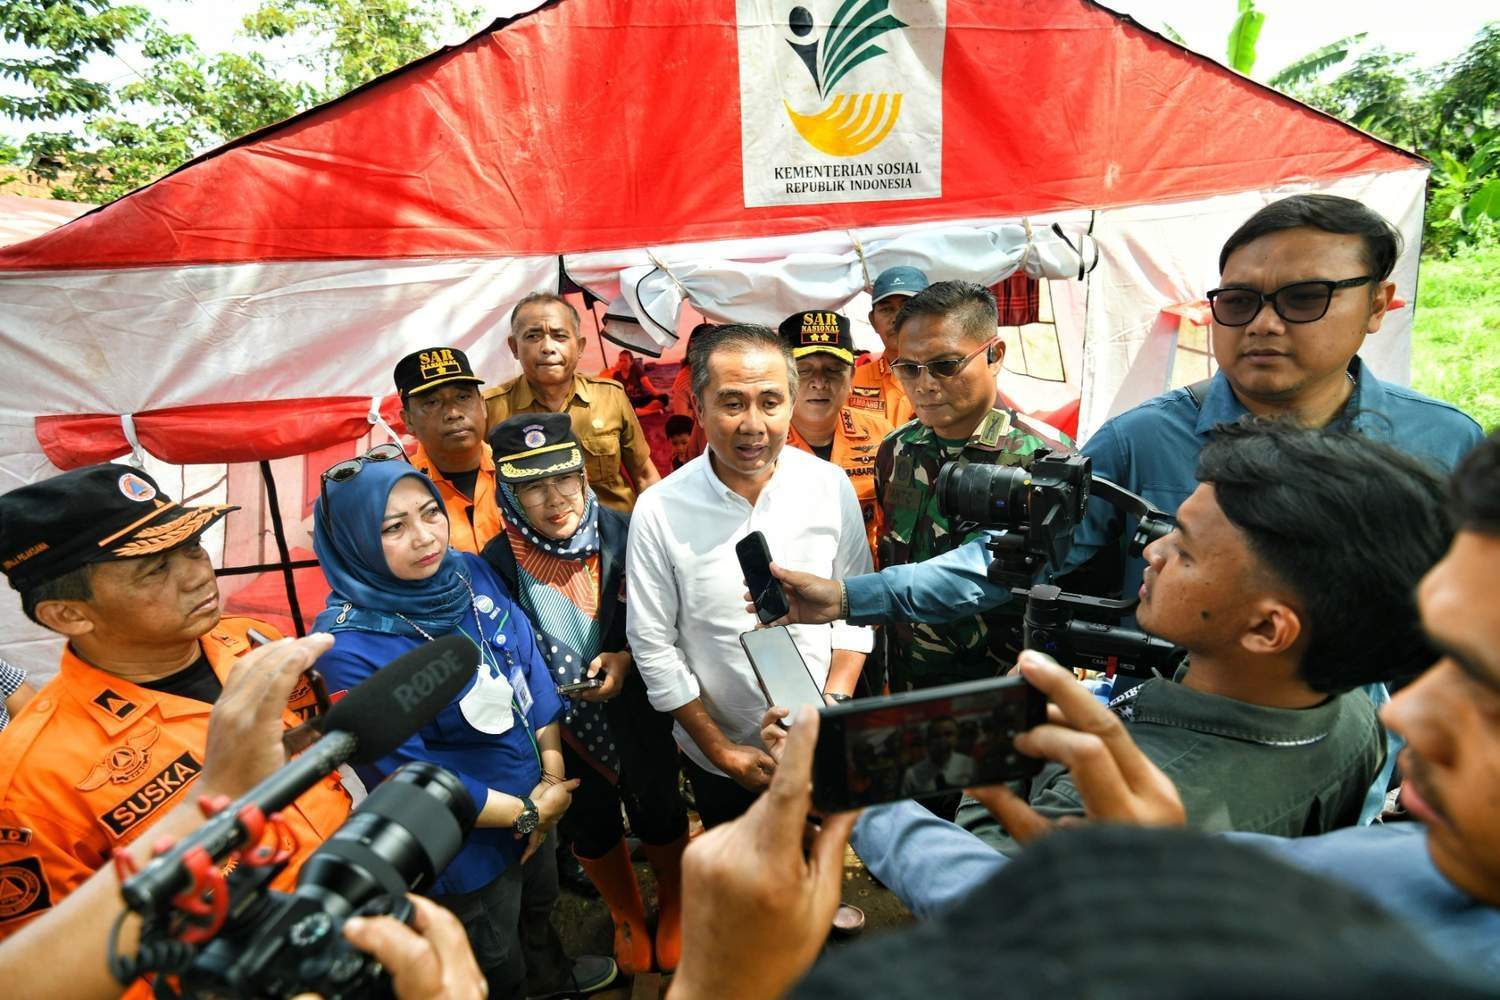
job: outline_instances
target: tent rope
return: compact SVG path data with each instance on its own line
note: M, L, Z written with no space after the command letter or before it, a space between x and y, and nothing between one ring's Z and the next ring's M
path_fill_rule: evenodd
M132 414L121 414L120 417L123 434L131 450L130 463L139 469L144 469L144 451L138 438Z
M391 441L398 444L402 443L400 438L396 433L383 419L380 413L382 397L372 395L370 403L370 408L367 414L368 423L384 431Z
M868 260L860 240L853 230L846 230L859 260L862 272L864 291L873 291L873 282L870 274Z
M646 248L646 254L654 266L669 278L684 301L692 301L689 291L652 249Z

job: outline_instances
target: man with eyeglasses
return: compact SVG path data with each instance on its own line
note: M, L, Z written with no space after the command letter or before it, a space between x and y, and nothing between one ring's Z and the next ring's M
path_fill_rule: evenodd
M811 453L844 469L860 504L872 553L876 544L878 525L874 475L876 454L881 441L893 428L878 411L856 409L848 405L854 361L852 332L848 318L833 311L813 311L792 314L783 321L778 330L792 351L798 375L798 385L786 444Z
M972 282L948 281L934 283L908 300L894 320L900 351L891 366L913 406L916 418L883 440L876 459L875 487L880 509L879 562L882 567L920 562L958 547L973 535L959 533L939 509L935 488L940 467L949 461L1025 466L1035 450L1069 445L999 404L996 380L1005 351L997 336L998 312L992 292ZM936 627L903 623L889 629L886 665L892 692L928 687L988 676L1012 665L1019 650L1019 610L1006 608Z
M433 347L405 356L395 367L394 380L402 401L402 421L420 444L410 463L432 481L442 497L449 522L449 546L478 555L505 524L496 501L495 469L491 450L484 438L487 418L484 400L478 387L484 382L474 374L464 351L449 347ZM377 451L372 458L391 457Z
M883 355L854 370L849 405L853 408L882 415L893 428L900 427L913 418L913 410L904 386L892 371L891 364L899 354L895 325L895 320L901 308L909 298L925 289L929 283L925 273L913 266L899 265L886 268L876 276L870 291L872 306L867 318L884 345Z

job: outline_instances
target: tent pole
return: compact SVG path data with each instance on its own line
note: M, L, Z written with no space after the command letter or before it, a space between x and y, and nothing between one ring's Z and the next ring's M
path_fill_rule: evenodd
M306 635L295 587L294 575L279 504L277 490L269 461L263 459L259 464L270 510L273 533L277 547L287 595L289 609L296 635L300 638Z

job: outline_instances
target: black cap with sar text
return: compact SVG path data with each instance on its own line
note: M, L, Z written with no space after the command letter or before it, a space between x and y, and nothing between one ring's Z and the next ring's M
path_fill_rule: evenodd
M778 329L780 335L790 347L794 358L801 358L809 354L821 352L831 354L850 365L854 364L854 343L849 318L832 311L807 311L793 314L782 321Z
M80 468L0 495L0 566L14 590L25 592L90 563L140 558L188 544L224 515L240 508L228 505L182 506L164 494L149 474L126 465L107 463Z
M460 382L483 384L483 380L476 376L464 352L460 349L448 347L433 347L407 355L397 363L394 373L394 381L398 392L404 400L407 396L421 394L446 384Z

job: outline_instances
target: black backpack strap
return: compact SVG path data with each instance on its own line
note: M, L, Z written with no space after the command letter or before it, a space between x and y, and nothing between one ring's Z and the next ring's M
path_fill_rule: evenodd
M1196 409L1201 410L1207 394L1212 383L1212 377L1189 384L1185 388L1193 402Z

